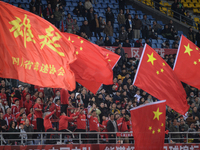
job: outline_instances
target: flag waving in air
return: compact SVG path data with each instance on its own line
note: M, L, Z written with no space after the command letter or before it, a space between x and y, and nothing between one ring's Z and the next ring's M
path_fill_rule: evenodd
M147 104L136 107L130 110L131 114L132 126L134 139L135 141L135 149L138 150L149 150L147 149L156 150L163 150L165 133L165 126L166 106L166 101L164 100L165 101L161 101ZM144 121L145 119L145 123Z
M158 99L165 99L167 105L179 113L183 115L188 111L189 107L188 103L187 105L186 95L185 91L181 83L170 67L156 52L156 51L146 44L145 45L139 64L135 77L133 84L138 87L144 90L145 91Z
M63 34L68 40L72 42L76 49L77 60L74 63L70 64L70 66L72 70L75 74L76 81L78 82L84 86L86 86L87 82L83 85L84 80L85 81L89 81L101 83L106 84L113 84L113 74L112 67L109 62L110 62L110 60L107 55L101 53L95 45L81 37L77 35L67 33L63 33Z
M180 81L184 82L190 85L199 89L200 89L200 79L199 81L200 75L199 69L200 67L200 48L198 47L192 42L182 35L179 46L175 62L175 64L173 69Z
M0 44L1 48L0 55L1 60L0 67L0 77L7 78L19 79L21 81L32 84L44 87L60 88L64 88L70 90L75 90L75 80L74 73L70 69L69 64L74 62L76 60L75 49L71 42L66 39L59 30L47 21L36 15L6 3L0 1L0 21L1 19L0 28Z

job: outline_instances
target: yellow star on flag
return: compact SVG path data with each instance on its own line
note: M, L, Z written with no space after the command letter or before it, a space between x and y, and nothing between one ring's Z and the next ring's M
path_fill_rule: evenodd
M152 130L152 128L153 127L149 126L149 130Z
M185 48L185 52L183 53L188 53L189 55L190 56L191 56L190 52L193 51L189 46L189 44L188 42L188 46L184 45Z
M195 60L194 62L195 66L197 63Z
M112 60L108 59L109 62Z
M200 62L200 59L197 60Z
M82 45L83 41L83 40L81 40L80 42Z
M159 72L159 71L156 72L158 76Z
M76 51L76 55L78 55L78 51Z
M196 49L197 50L199 50L197 46Z
M162 63L163 66L165 66L165 63Z
M153 65L154 65L154 61L157 60L157 59L153 57L153 51L151 55L147 54L147 55L149 59L148 58L147 62L151 62L152 64Z
M153 111L154 115L154 116L153 120L157 118L157 120L159 120L159 116L163 113L161 112L159 112L159 108L158 107L157 111Z
M160 130L160 129L157 130L159 134Z
M162 68L161 70L162 74L164 70Z
M163 124L162 122L161 126L165 125Z
M80 46L80 50L83 50L82 46L81 48Z
M153 130L152 133L153 135L155 132L155 130Z

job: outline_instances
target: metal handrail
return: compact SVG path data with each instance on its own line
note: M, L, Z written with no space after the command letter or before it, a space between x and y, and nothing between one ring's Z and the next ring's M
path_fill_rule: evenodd
M150 3L148 1L144 0L140 0L140 1L146 3L144 4L151 4L149 5L153 6L154 9L155 9L155 4L158 4L160 7L159 8L163 7L167 9L166 14L167 16L172 17L170 16L169 12L168 14L169 10L172 12L174 13L172 14L171 15L173 15L175 13L179 15L180 17L179 16L179 21L182 22L186 20L187 19L189 19L187 17L173 10L172 9L160 4L161 3L156 2L152 0L151 1ZM197 24L199 23L193 20L195 19L191 19L193 25L191 26L194 27L199 27L197 26L196 26L196 22ZM186 24L190 26L192 25ZM153 5L152 5L152 1L153 3ZM164 9L163 11L165 12Z
M101 140L100 135L107 134L116 134L116 133L116 132L28 132L24 133L18 132L0 132L0 141L1 145L4 145L4 142L7 141L17 141L21 143L22 144L26 145L28 141L38 141L39 144L46 144L43 142L47 140L50 141L59 141L59 143L63 143L64 140L73 141L76 143L74 144L80 143L83 141L88 141L95 140L97 144L101 143L102 139ZM169 137L164 139L167 140L170 144L170 141L182 140L186 140L185 144L189 142L189 140L200 139L195 137L189 138L188 135L193 134L200 134L200 132L168 132ZM10 135L10 134L14 135L27 134L25 135L33 134L41 135L36 139L23 139L23 137L15 139L5 139L2 137L6 135ZM108 138L108 140L114 140L116 143L120 141L121 142L125 139L130 137L123 137L117 136L113 138ZM46 133L47 134L60 135L60 136L56 138L50 139L45 138ZM92 139L87 137L85 138L81 138L81 135L88 135L95 134L97 135L97 138L92 138ZM180 135L183 134L187 136L183 138L172 138L173 136L173 134L178 134ZM71 138L62 138L62 135L74 135L77 137L72 136ZM124 134L124 133L128 134L132 134L132 132L117 132L118 133L120 134Z

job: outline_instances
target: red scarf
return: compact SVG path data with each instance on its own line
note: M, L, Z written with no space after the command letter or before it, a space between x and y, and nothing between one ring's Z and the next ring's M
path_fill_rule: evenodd
M72 30L74 30L74 26L72 24ZM73 21L72 17L71 19L70 19L72 23ZM67 18L68 23L69 22L69 18ZM66 28L69 28L67 26L66 24Z
M51 12L52 15L52 9L49 10L49 8L47 7L47 16L50 16L50 12ZM50 12L49 11L50 11Z

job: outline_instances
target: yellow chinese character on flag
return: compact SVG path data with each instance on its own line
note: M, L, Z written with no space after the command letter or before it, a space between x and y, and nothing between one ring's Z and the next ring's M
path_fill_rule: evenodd
M39 63L37 62L35 62L34 66L34 70L38 71L39 69Z
M58 76L64 76L65 72L64 68L62 67L57 71L59 72Z
M15 17L16 19L12 21L9 22L9 25L10 23L13 27L8 31L13 32L14 32L14 36L16 39L19 35L20 36L24 37L24 45L26 49L26 42L28 42L33 41L31 42L35 43L35 40L33 39L34 37L32 33L31 28L30 19L28 19L26 14L24 14L25 16L23 20L23 23L20 18L16 17ZM21 27L25 26L24 27L24 28Z
M57 40L58 42L61 37L62 39L62 36L57 32L55 32L55 36L52 32L54 31L54 29L52 26L48 26L50 27L46 29L46 33L48 34L44 35L38 35L39 37L39 39L45 39L41 42L39 43L43 45L41 47L42 50L45 45L47 46L61 56L65 56L63 52L58 51L56 48L61 47L60 45L55 43Z
M47 65L42 64L40 71L44 73L48 73L49 66L46 64Z
M50 68L49 74L54 74L56 71L55 67L53 66L55 65L49 65L49 70Z
M19 58L12 57L13 62L13 66L15 64L19 65Z
M29 68L28 69L30 70L33 64L34 63L29 60L28 60L26 61L25 62L25 69ZM28 68L28 66L29 66L29 67Z

